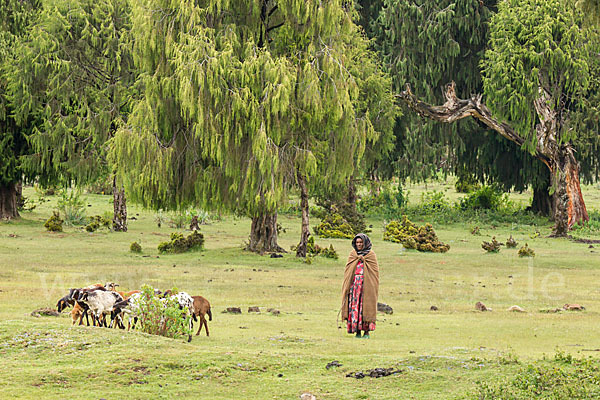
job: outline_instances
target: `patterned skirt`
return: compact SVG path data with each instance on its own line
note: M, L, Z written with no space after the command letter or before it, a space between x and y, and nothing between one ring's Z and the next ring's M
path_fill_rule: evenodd
M353 284L351 286L348 295L348 306L349 308L347 325L348 333L355 333L359 331L371 331L375 330L375 322L368 323L368 326L363 320L362 312L363 306L363 284L364 280L363 269L363 263L359 262L356 268Z

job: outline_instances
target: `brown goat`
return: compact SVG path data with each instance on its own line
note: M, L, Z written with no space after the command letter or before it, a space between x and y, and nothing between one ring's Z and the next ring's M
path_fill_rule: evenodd
M196 317L200 317L200 325L196 335L199 335L203 326L205 327L207 337L209 336L209 332L207 322L205 317L206 313L209 317L209 320L212 321L212 316L210 304L207 299L201 296L192 296L194 312L192 316L194 321L196 321Z
M71 314L72 320L72 325L75 325L78 320L79 320L81 325L84 313L84 309L80 306L78 302L75 302L74 306L70 314ZM89 326L89 322L88 320L88 324Z

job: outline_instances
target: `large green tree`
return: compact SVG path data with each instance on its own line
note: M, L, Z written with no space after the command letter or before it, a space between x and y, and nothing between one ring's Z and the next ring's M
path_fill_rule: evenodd
M11 219L19 216L17 207L20 184L23 176L19 157L29 151L26 139L26 135L29 127L25 126L18 126L13 116L13 110L9 102L7 95L8 76L12 71L10 63L17 54L15 45L21 36L26 35L28 26L38 13L41 7L41 2L36 0L27 1L15 0L1 0L0 5L0 219Z
M554 235L563 237L576 222L585 222L588 218L579 184L579 164L575 158L575 141L583 135L571 126L571 114L584 105L591 79L590 66L597 56L591 51L597 40L596 32L582 28L583 15L572 4L557 0L533 1L520 1L508 0L500 3L498 13L492 18L490 43L483 66L484 90L490 109L483 103L481 95L476 95L468 100L459 100L456 96L455 85L447 85L445 92L445 102L443 106L433 107L419 100L408 89L402 96L412 108L439 121L452 122L468 116L473 116L506 138L514 142L543 162L549 169L552 183L555 221Z
M348 178L363 155L366 144L379 136L373 124L377 110L365 106L370 100L359 96L385 96L385 89L373 90L374 82L363 73L355 74L363 57L373 57L366 50L364 39L352 21L353 6L343 1L319 1L281 0L178 2L147 0L134 6L135 62L143 70L141 81L145 91L145 97L136 105L126 128L121 130L113 142L113 158L127 187L135 198L154 208L176 208L194 204L210 208L224 208L253 218L248 249L259 252L281 250L277 243L276 211L286 192L294 186L300 187L305 208L309 187L329 187ZM303 234L300 244L305 242L309 220L303 218Z
M497 1L461 0L427 1L403 0L371 1L360 1L364 14L362 20L376 41L376 45L390 70L393 77L395 90L400 92L408 82L422 99L432 103L443 101L442 86L451 80L455 80L458 93L470 94L484 91L479 65L483 57L489 38L489 22L497 7ZM548 192L549 176L540 162L513 143L503 138L499 138L484 125L476 121L464 120L451 126L421 119L418 115L408 112L398 119L396 127L396 147L387 160L378 164L377 173L384 176L410 177L416 180L426 179L439 172L452 172L460 178L474 178L481 182L494 182L506 190L523 190L530 186L534 189L533 210L550 214L550 204ZM377 19L368 21L376 15Z
M111 172L106 161L107 140L111 138L128 114L135 74L133 67L130 34L130 9L128 0L48 0L26 37L18 43L15 56L8 73L8 89L16 121L21 126L36 124L28 138L31 152L23 158L23 168L43 183L86 184L108 176ZM113 185L115 203L114 230L126 230L126 210L123 190Z

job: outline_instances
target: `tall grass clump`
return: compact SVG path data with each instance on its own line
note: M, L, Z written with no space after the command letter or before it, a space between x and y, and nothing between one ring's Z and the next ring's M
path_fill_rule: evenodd
M81 197L81 190L63 190L61 193L61 197L58 201L57 205L64 219L64 223L67 225L72 226L86 225L87 220L85 214L85 202Z

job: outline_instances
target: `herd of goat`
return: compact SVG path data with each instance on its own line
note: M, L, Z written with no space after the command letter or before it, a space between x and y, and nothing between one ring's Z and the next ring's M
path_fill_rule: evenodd
M127 314L128 320L128 330L134 328L140 314L140 304L143 294L139 289L128 292L116 291L117 284L110 282L104 285L96 284L81 288L70 289L68 294L58 300L57 309L59 313L69 307L73 307L71 314L73 326L78 322L81 326L85 317L88 327L90 324L89 319L91 315L93 325L102 326L110 328L117 327L124 329L123 319ZM205 327L206 335L209 336L208 324L205 315L212 321L210 303L203 296L191 296L183 291L173 294L169 289L164 292L155 289L155 293L165 305L168 299L174 300L185 314L190 317L189 322L189 330L192 331L193 323L199 320L200 325L196 335L199 335L203 326ZM108 325L106 319L110 313L110 322ZM187 341L191 341L192 336L190 334Z

